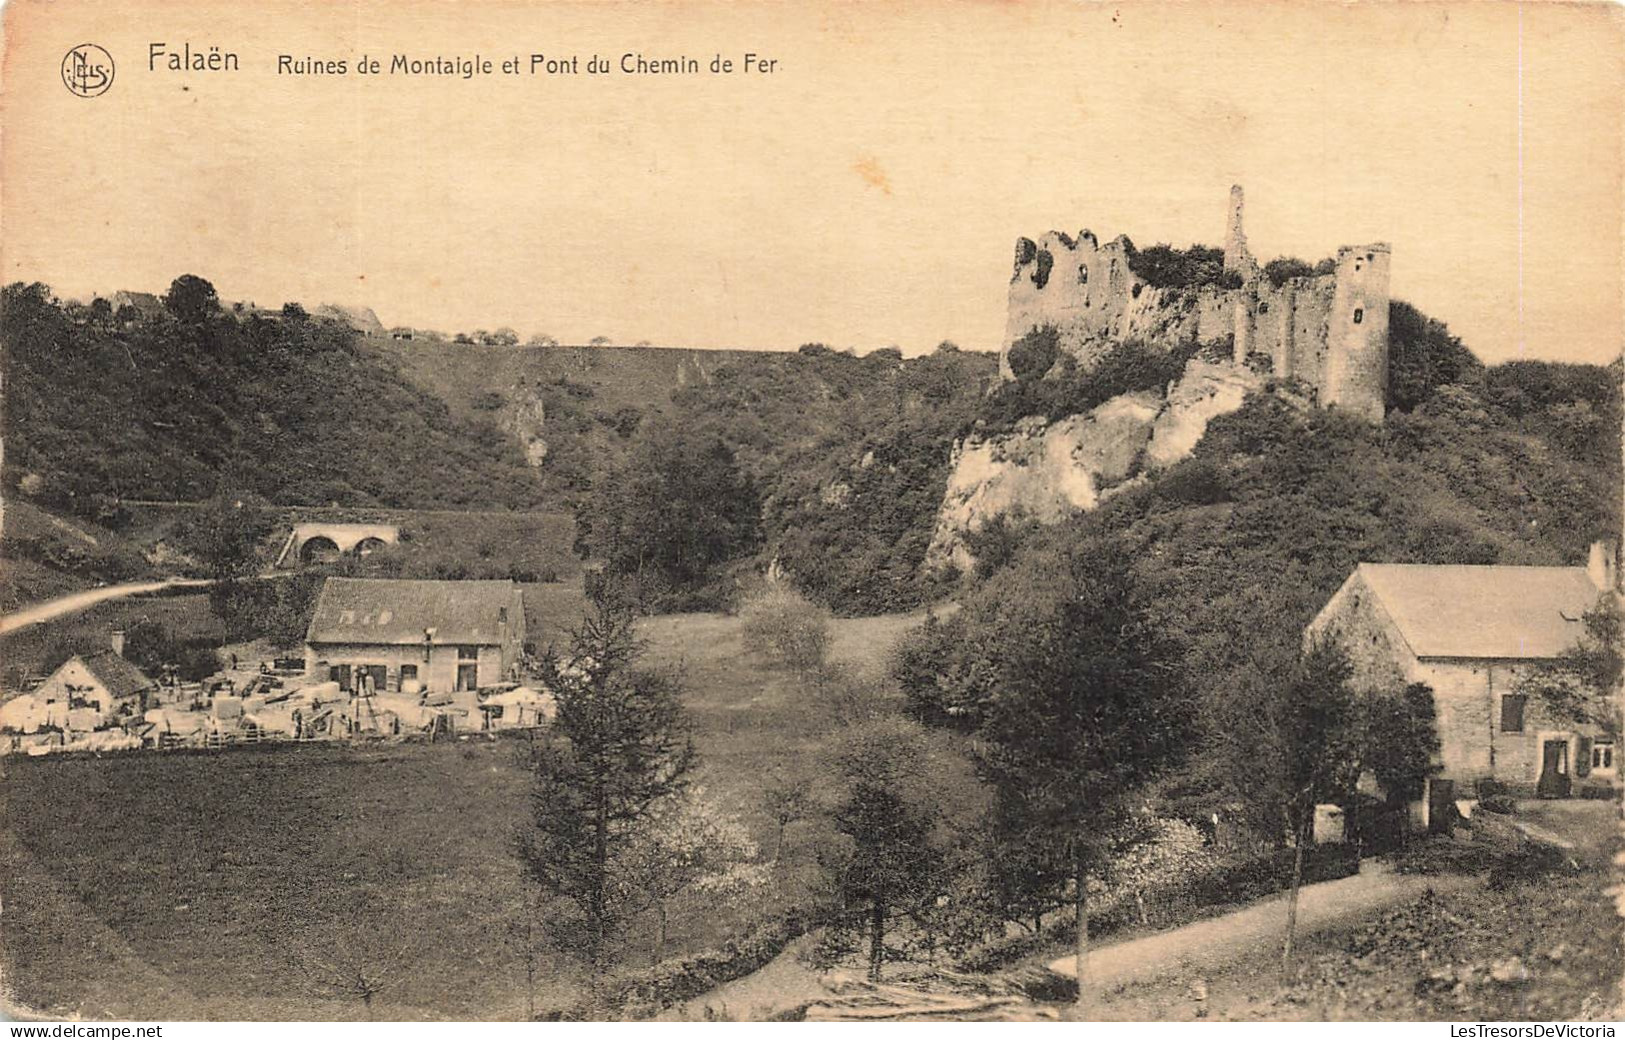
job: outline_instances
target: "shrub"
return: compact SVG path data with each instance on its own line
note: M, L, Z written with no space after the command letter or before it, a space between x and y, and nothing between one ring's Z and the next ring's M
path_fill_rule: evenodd
M824 664L830 640L828 611L811 603L791 586L781 581L771 581L745 599L739 610L744 641L747 649L767 656L778 664L801 674L810 674Z
M1220 284L1227 274L1231 275L1230 284L1223 287L1240 287L1240 276L1235 272L1226 272L1223 267L1224 255L1222 249L1201 245L1194 245L1184 251L1165 244L1158 244L1142 250L1130 250L1128 261L1131 270L1150 286L1161 288L1192 288Z
M1575 870L1575 864L1563 850L1541 842L1530 842L1524 847L1502 859L1491 871L1488 883L1492 891L1503 890L1514 885L1540 879L1553 873Z
M1509 815L1515 813L1515 801L1507 794L1495 794L1488 797L1479 797L1478 808L1483 811L1498 814Z
M1605 785L1587 784L1580 789L1579 797L1583 799L1600 800L1612 800L1618 798L1619 792L1611 786Z
M1031 329L1012 344L1007 353L1007 361L1017 380L1024 381L1042 378L1054 365L1059 355L1059 333L1055 327L1047 325Z

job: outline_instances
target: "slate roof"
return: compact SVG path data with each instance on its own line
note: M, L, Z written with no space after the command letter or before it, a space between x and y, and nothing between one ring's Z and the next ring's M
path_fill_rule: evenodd
M1417 657L1544 659L1556 657L1573 646L1584 631L1581 616L1595 606L1601 593L1582 567L1433 565L1360 563L1357 571L1367 588L1375 595Z
M142 691L154 688L157 684L146 676L141 670L111 649L107 649L79 657L82 663L110 694L117 698L130 697Z
M509 580L481 581L327 578L319 595L306 636L309 643L423 644L425 629L435 629L432 644L497 645L502 641L501 618L505 609L510 630L522 621L523 603L520 588Z

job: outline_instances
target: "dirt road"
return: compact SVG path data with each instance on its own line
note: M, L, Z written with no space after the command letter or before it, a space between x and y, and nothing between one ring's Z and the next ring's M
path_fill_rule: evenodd
M198 587L210 585L208 579L192 579L172 578L167 579L107 586L74 593L29 606L0 619L0 634L12 631L86 609L100 603L139 594L155 592L174 587Z
M1104 989L1173 972L1196 974L1230 962L1266 944L1279 944L1285 930L1287 896L1283 893L1234 912L1142 938L1098 947L1089 953L1088 974L1095 985ZM1439 893L1477 886L1483 882L1476 877L1399 875L1385 864L1368 859L1358 875L1303 887L1300 895L1298 935L1305 935L1419 897L1430 888ZM1069 976L1075 972L1075 957L1067 957L1049 963L1050 970Z

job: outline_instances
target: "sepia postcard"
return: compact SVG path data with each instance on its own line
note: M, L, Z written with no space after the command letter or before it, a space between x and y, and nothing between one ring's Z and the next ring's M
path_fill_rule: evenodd
M0 1006L12 1037L187 1038L186 1023L369 1023L1084 1022L1139 1035L1149 1022L1390 1022L1450 1036L1612 1037L1625 1012L1625 815L1622 403L1625 296L1625 9L1608 3L533 0L9 0L0 25Z

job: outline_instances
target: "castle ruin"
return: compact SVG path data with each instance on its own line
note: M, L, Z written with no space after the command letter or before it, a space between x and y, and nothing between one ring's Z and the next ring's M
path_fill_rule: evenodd
M1380 422L1384 414L1388 367L1390 246L1386 243L1339 247L1332 272L1285 278L1278 287L1250 254L1243 227L1244 196L1240 185L1230 191L1221 280L1197 286L1156 287L1148 284L1132 267L1136 249L1125 235L1103 244L1087 229L1075 239L1054 230L1037 240L1018 238L1000 366L1005 379L1015 378L1007 360L1010 346L1033 328L1050 324L1058 330L1061 348L1087 366L1114 343L1137 339L1166 346L1231 340L1234 365L1267 368L1277 380L1298 382L1315 402Z

